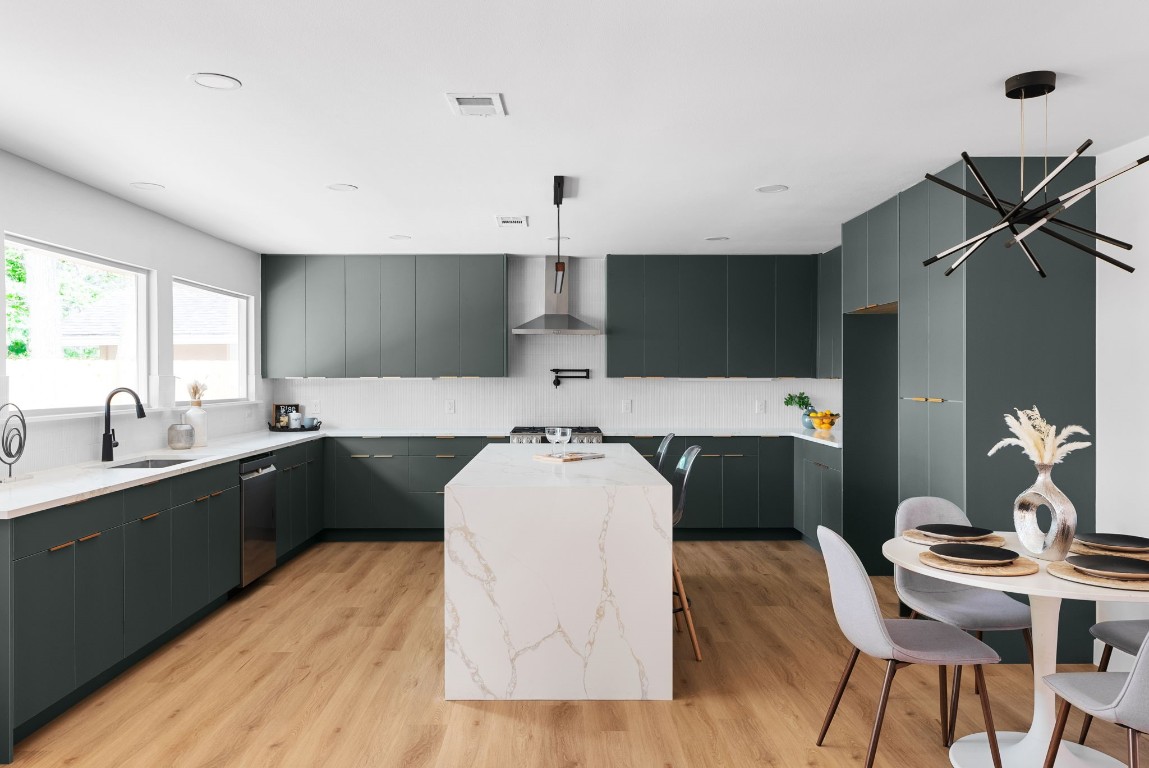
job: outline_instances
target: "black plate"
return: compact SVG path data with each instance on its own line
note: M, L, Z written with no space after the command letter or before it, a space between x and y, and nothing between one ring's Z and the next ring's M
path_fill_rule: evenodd
M1071 555L1065 559L1074 568L1084 573L1109 578L1132 579L1149 579L1149 562L1137 559L1112 555Z
M1019 557L1018 553L1012 550L984 545L960 543L946 543L930 546L929 551L944 559L954 562L976 565L1006 565L1011 563Z
M1106 549L1112 549L1116 551L1129 551L1134 552L1149 551L1149 538L1131 535L1114 533L1083 533L1079 532L1074 535L1077 540L1095 547Z
M941 538L947 538L955 540L969 540L983 538L993 533L991 529L970 526L951 524L937 523L935 524L925 524L917 526L917 530Z

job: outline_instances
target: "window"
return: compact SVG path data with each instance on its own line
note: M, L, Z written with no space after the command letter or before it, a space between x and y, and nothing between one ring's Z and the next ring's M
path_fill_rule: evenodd
M248 301L246 297L176 279L173 284L173 372L177 379L176 400L187 399L187 387L194 379L208 385L204 400L240 399L247 397L248 353L247 341Z
M9 237L4 241L5 253L7 371L10 399L25 410L62 409L102 405L109 391L116 387L131 387L146 401L146 277L142 271L64 249Z

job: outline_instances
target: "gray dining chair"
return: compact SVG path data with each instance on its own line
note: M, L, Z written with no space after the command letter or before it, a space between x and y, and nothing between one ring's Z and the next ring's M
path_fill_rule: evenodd
M1117 620L1096 623L1090 629L1090 633L1104 644L1097 672L1107 672L1114 648L1130 655L1136 655L1149 632L1149 620ZM1086 714L1083 723L1078 743L1084 744L1093 719L1092 715Z
M672 485L672 503L673 507L672 526L677 526L684 515L689 479L694 462L701 449L699 445L692 445L683 453L674 470L671 481ZM676 625L680 614L684 617L696 660L702 662L700 647L694 624L690 601L687 595L679 566L672 548L673 582L673 595L672 602L675 598L678 604L673 609Z
M1071 706L1076 707L1088 716L1119 725L1127 729L1129 766L1138 767L1139 735L1149 729L1149 653L1146 649L1149 644L1149 637L1145 637L1138 649L1130 673L1102 672L1057 673L1045 676L1044 681L1062 701L1044 764L1045 768L1053 768Z
M664 465L671 443L675 437L675 433L668 433L662 440L655 453L655 467L660 474L664 472Z
M900 600L911 609L911 618L922 616L951 625L974 634L980 641L985 631L1021 631L1032 663L1031 617L1029 606L1001 592L956 584L895 567L895 585ZM970 525L970 521L961 509L946 499L935 497L914 497L904 500L898 507L895 518L895 535L900 536L905 531L927 523ZM949 727L946 738L947 745L952 743L961 686L961 669L954 671Z
M818 526L817 534L827 569L834 612L841 631L854 647L834 695L816 743L822 745L860 653L888 661L865 764L866 768L872 768L892 682L896 671L913 663L939 667L939 706L943 743L948 736L945 687L945 667L972 665L982 693L981 703L991 757L995 768L1002 768L988 692L985 686L983 665L996 663L1001 659L994 650L964 631L945 623L904 619L886 619L882 617L872 584L860 560L843 538L824 526Z

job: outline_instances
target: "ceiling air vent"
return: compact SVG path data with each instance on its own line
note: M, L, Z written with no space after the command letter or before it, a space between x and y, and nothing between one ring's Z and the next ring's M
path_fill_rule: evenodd
M447 93L447 97L453 112L459 116L477 116L481 117L506 116L506 112L503 103L502 95L498 93Z
M528 227L529 225L527 216L497 216L498 227L523 228Z

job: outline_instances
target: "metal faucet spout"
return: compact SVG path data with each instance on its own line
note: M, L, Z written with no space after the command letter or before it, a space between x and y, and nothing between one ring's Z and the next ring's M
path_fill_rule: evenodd
M127 393L132 397L135 403L136 418L145 418L146 414L139 396L132 389L121 387L112 390L106 398L104 416L105 428L102 443L102 461L109 462L113 460L113 449L119 445L115 438L115 433L111 426L111 402L114 396L119 393Z

